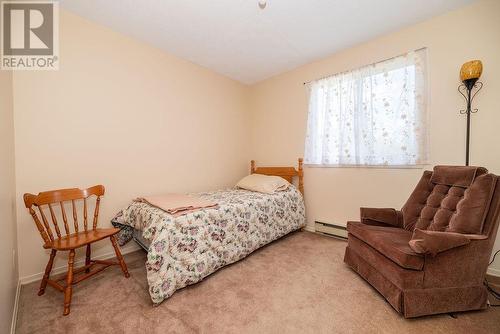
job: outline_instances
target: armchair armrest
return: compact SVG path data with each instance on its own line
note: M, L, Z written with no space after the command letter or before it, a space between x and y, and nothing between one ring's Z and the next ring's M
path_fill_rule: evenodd
M479 235L466 235L458 233L450 232L433 231L425 230L415 229L412 238L409 242L409 245L412 250L419 254L429 254L434 257L439 253L458 247L466 245L470 243L471 239L484 239Z
M401 212L392 208L370 208L360 207L360 214L361 222L365 224L373 224L373 223L389 225L396 227L403 227L403 218Z

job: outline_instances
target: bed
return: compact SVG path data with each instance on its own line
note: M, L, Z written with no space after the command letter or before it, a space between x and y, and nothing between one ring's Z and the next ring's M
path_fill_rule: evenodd
M244 258L255 250L296 230L303 228L306 223L303 196L303 178L302 159L299 159L298 170L293 167L256 167L255 162L251 161L251 173L279 176L292 183L297 178L297 186L290 186L286 190L268 194L240 189L231 189L197 193L198 197L219 203L218 207L202 209L181 216L175 217L147 203L134 201L112 219L112 224L121 229L117 239L122 246L134 238L147 252L146 268L150 295L153 303L158 304L169 297L177 290L200 281L221 268Z

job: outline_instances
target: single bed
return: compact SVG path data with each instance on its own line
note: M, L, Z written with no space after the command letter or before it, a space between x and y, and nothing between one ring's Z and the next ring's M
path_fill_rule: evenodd
M158 304L172 295L175 291L188 285L196 283L221 268L242 259L257 249L291 232L304 227L306 223L303 196L303 178L302 159L299 159L298 169L291 167L256 167L255 162L251 161L251 173L279 176L292 183L297 178L297 187L292 185L285 190L269 194L240 189L231 189L197 193L200 197L217 203L219 207L202 209L181 216L175 217L147 203L134 201L112 220L113 225L122 229L117 238L122 245L134 238L148 252L146 266L150 295L154 304Z

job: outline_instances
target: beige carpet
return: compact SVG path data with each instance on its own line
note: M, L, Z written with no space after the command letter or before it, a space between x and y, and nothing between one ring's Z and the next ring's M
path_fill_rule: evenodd
M485 311L460 313L457 319L443 315L406 320L397 314L374 289L342 263L345 241L305 232L297 232L257 251L249 257L206 278L203 282L178 291L158 307L152 307L148 292L144 266L145 254L141 251L125 256L132 277L127 280L122 275L118 267L109 268L99 275L76 286L74 290L71 315L62 317L63 295L48 286L45 296L37 297L38 283L23 286L21 291L17 333L257 333L478 333L500 333L500 308L491 308Z

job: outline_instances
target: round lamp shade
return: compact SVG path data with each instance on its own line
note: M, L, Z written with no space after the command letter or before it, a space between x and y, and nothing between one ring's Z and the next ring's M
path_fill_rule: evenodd
M473 60L463 64L460 71L460 79L462 82L466 80L473 79L477 79L481 76L483 67L481 61L479 60Z

